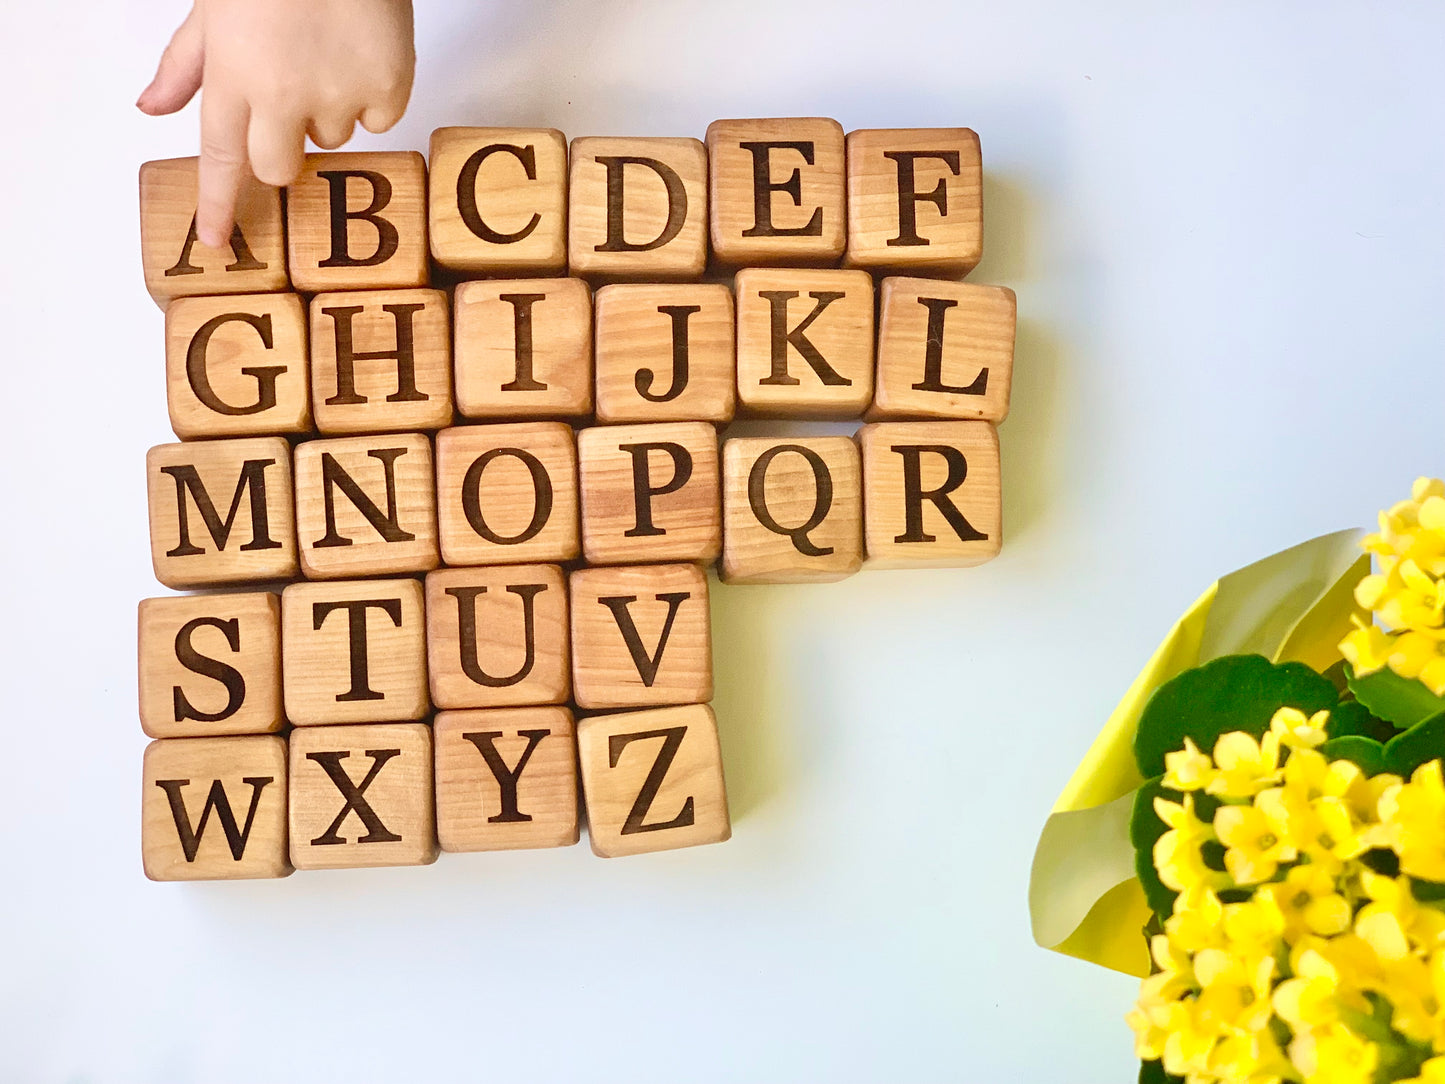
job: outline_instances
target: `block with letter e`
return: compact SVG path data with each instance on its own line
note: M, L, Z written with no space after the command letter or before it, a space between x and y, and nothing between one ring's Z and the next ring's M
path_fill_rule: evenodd
M558 705L440 712L435 719L437 828L441 849L451 852L572 846L580 839L575 732L571 711Z
M716 721L709 705L696 704L643 711L591 716L578 723L578 751L592 850L601 857L615 857L720 842L730 839L731 830Z
M181 590L214 585L282 580L294 577L298 572L290 447L282 437L256 437L162 445L151 448L146 459L151 551L156 578L166 586Z
M1001 483L997 432L990 423L982 421L873 422L861 428L858 435L863 467L866 568L966 567L984 563L998 554L1002 541Z
M629 708L710 701L713 690L709 603L706 576L697 564L583 568L570 573L569 588L574 701L583 709Z
M299 728L290 737L289 835L291 862L298 869L326 869L429 864L437 857L431 728L421 723L387 723L366 725Z
M422 287L428 282L426 163L416 152L345 152L308 154L299 177L287 188L287 241L292 282L298 290L305 292Z
M236 737L177 738L152 741L146 749L143 763L142 836L143 868L148 878L161 881L284 877L291 872L287 843L287 740L273 734Z
M153 298L163 306L176 297L284 291L289 288L280 190L249 179L242 187L235 212L235 222L228 244L215 250L197 240L196 223L198 158L192 157L144 162L139 177L142 254L146 286Z

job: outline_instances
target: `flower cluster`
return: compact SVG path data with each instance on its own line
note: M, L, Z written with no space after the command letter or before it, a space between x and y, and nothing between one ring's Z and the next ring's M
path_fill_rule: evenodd
M1357 675L1364 676L1387 667L1403 678L1417 678L1437 696L1445 696L1445 481L1420 477L1413 485L1412 497L1379 514L1380 531L1365 538L1364 548L1378 559L1379 572L1365 577L1356 588L1356 601L1378 618L1379 624L1360 624L1339 646Z
M1349 760L1331 760L1320 752L1329 712L1308 717L1293 708L1281 708L1260 740L1244 732L1225 733L1207 754L1186 738L1183 749L1167 755L1163 787L1182 793L1180 802L1157 798L1153 808L1168 828L1152 850L1160 881L1178 893L1172 914L1150 944L1157 971L1144 981L1138 1003L1129 1016L1139 1056L1194 1084L1369 1084L1380 1081L1445 1084L1445 905L1421 900L1415 881L1445 881L1445 784L1438 759L1416 769L1408 782L1395 775L1367 776Z

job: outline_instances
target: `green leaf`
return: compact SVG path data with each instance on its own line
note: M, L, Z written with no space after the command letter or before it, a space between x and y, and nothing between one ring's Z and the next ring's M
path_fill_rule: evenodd
M1381 743L1387 742L1399 732L1394 725L1373 715L1362 703L1352 699L1343 701L1333 708L1326 729L1328 737L1335 738L1356 735L1372 739Z
M1319 752L1332 760L1341 759L1353 762L1368 776L1378 774L1386 770L1386 747L1376 740L1364 736L1351 734L1328 740L1320 746Z
M1142 1061L1137 1084L1184 1084L1184 1078L1171 1075L1165 1072L1161 1061Z
M1162 919L1171 916L1177 893L1163 884L1154 865L1153 848L1158 839L1168 831L1168 827L1158 816L1153 805L1154 799L1161 796L1172 801L1180 800L1177 792L1163 788L1161 776L1143 783L1136 794L1130 822L1130 837L1135 850L1135 868L1150 908Z
M1308 714L1335 706L1339 696L1330 681L1301 663L1273 664L1260 655L1225 656L1179 675L1157 688L1141 714L1133 746L1140 772L1146 779L1163 774L1165 754L1182 748L1187 736L1203 751L1211 751L1220 734L1240 730L1259 738L1266 731L1277 708L1292 706Z
M1400 729L1408 729L1445 710L1445 698L1437 697L1420 681L1401 677L1386 667L1363 677L1354 676L1353 671L1348 672L1348 685L1355 698L1376 716L1393 724Z
M1445 755L1445 712L1441 712L1400 734L1385 745L1384 750L1385 758L1383 770L1397 774L1407 778L1418 766Z

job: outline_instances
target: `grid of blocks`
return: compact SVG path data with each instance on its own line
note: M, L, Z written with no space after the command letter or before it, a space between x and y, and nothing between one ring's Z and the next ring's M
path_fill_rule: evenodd
M287 876L292 870L427 863L450 852L575 845L585 819L593 851L610 857L726 840L731 833L712 695L708 565L728 584L837 581L864 568L971 566L1000 549L1001 497L996 425L1007 413L1016 317L1012 290L961 281L982 256L982 176L978 138L968 128L852 131L829 119L718 120L705 138L566 138L557 130L450 127L433 133L429 160L410 152L313 154L288 190L250 186L228 246L211 250L196 240L196 159L146 162L139 177L146 286L165 310L166 389L175 442L147 454L151 547L157 580L180 593L139 604L139 711L145 733L142 844L146 875L161 880ZM856 435L729 436L734 418L862 419Z

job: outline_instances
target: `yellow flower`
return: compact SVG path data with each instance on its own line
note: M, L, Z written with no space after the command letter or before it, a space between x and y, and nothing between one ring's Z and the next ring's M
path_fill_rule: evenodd
M1357 625L1339 644L1340 653L1350 664L1357 676L1367 676L1383 669L1388 665L1393 646L1393 639L1375 624L1362 624L1357 616L1351 616Z
M1240 730L1221 735L1217 740L1213 752L1213 759L1219 770L1206 787L1207 793L1224 798L1249 798L1278 782L1281 776L1279 765L1279 736L1270 731L1258 742L1250 735Z
M1295 1032L1305 1032L1334 1025L1339 1018L1337 995L1339 984L1339 974L1335 967L1315 949L1306 949L1300 956L1295 966L1296 976L1280 983L1272 994L1273 1009Z
M1313 749L1323 743L1327 737L1325 729L1331 715L1327 709L1308 717L1296 708L1286 706L1278 709L1271 720L1271 732L1275 734L1281 744L1293 750L1304 749Z
M1224 947L1226 942L1223 925L1224 909L1217 895L1210 888L1201 886L1180 894L1175 901L1173 913L1164 923L1165 934L1176 950L1190 955L1208 947Z
M1195 955L1193 962L1194 974L1201 988L1195 1000L1197 1018L1200 1026L1213 1026L1217 1032L1259 1031L1267 1027L1273 1012L1270 996L1276 961L1272 955L1240 954L1218 949L1205 949Z
M1290 1069L1289 1062L1268 1030L1245 1035L1234 1034L1223 1039L1215 1047L1210 1060L1211 1076L1204 1079L1226 1082L1248 1082L1252 1084L1277 1084Z
M1273 893L1259 892L1246 901L1227 904L1223 907L1222 926L1230 948L1236 953L1253 956L1274 954L1285 932L1286 919Z
M1421 1067L1420 1075L1398 1083L1400 1084L1445 1084L1445 1057L1436 1057L1425 1062Z
M1205 788L1217 774L1212 758L1199 751L1188 735L1184 739L1184 749L1165 754L1165 774L1161 783L1166 788L1186 792Z
M1445 914L1433 907L1420 905L1412 892L1409 877L1395 879L1363 869L1360 875L1360 882L1371 902L1362 908L1356 918L1357 931L1360 923L1374 920L1375 916L1386 914L1392 916L1411 948L1424 953L1445 945Z
M1166 1072L1174 1075L1207 1079L1210 1057L1219 1036L1215 1028L1201 1021L1197 1003L1183 1002L1176 1004L1170 1011L1165 1038L1161 1050L1161 1059Z
M1445 881L1445 782L1442 777L1440 761L1435 760L1416 768L1409 783L1391 785L1381 795L1378 808L1381 825L1378 837L1399 856L1401 872L1430 881Z
M1275 874L1280 863L1293 861L1298 853L1281 826L1257 806L1223 806L1215 814L1214 827L1219 839L1227 848L1224 859L1226 869L1237 884L1248 885L1270 880Z
M1309 1084L1370 1084L1378 1061L1378 1049L1375 1044L1358 1036L1340 1023L1326 1029L1298 1034L1289 1047L1290 1058Z
M1151 988L1158 976L1151 976L1144 980L1138 1004L1125 1017L1125 1021L1135 1034L1135 1053L1142 1060L1157 1060L1163 1057L1166 1042L1175 1029L1190 1019L1189 1010L1186 1005L1175 1000L1163 998L1156 989Z
M1332 761L1311 748L1296 748L1290 754L1284 768L1283 786L1291 795L1310 801L1323 796L1339 798L1346 795L1362 775L1361 769L1351 761L1341 759Z
M1214 830L1209 823L1199 819L1194 812L1193 795L1186 793L1182 804L1155 797L1154 806L1157 815L1170 828L1156 842L1152 851L1154 864L1162 882L1171 889L1184 892L1201 887L1223 887L1227 882L1218 872L1207 867L1202 856L1202 844L1215 838Z
M1284 881L1262 886L1255 899L1268 896L1274 900L1283 920L1282 936L1287 943L1294 944L1306 935L1333 936L1351 928L1352 910L1347 900L1338 892L1339 884L1332 871L1319 864L1309 863L1293 866L1287 873Z

